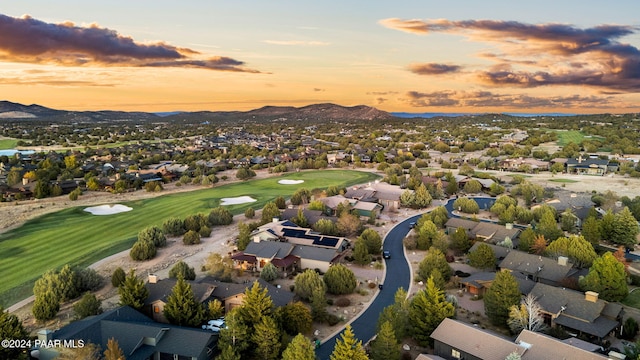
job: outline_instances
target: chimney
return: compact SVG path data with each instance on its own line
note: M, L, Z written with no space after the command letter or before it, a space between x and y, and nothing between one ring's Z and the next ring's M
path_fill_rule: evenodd
M505 226L505 228L509 230L513 229L513 223L506 223Z
M273 217L272 219L272 223L278 223L280 221L278 217Z
M39 341L42 342L48 342L53 339L52 338L53 331L52 330L45 329L38 331L37 336Z
M22 185L26 185L30 182L29 181L28 179L23 177L22 180Z
M158 276L155 274L149 274L148 276L148 280L149 284L156 284L158 281Z
M567 266L568 264L568 258L564 256L559 256L558 259L558 264L562 266Z
M577 160L578 160L578 164L581 164L583 160L582 156L580 155Z
M599 293L591 291L587 291L586 293L585 291L585 300L591 302L595 303L598 301Z
M257 235L253 237L253 241L256 243L260 243L261 240L259 236Z

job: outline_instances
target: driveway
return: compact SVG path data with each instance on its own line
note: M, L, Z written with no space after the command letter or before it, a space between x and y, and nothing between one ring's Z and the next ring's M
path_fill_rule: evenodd
M391 254L391 258L385 260L386 266L385 277L383 281L383 288L374 299L366 310L351 322L352 327L356 338L365 342L369 341L376 333L376 327L379 315L385 307L393 304L396 291L401 287L408 291L411 279L411 270L404 253L403 240L409 231L409 223L417 221L422 214L407 219L397 224L386 236L383 243L383 250L388 250ZM341 336L342 332L340 332L323 343L316 351L317 358L321 360L329 359L330 355L334 348L337 339Z

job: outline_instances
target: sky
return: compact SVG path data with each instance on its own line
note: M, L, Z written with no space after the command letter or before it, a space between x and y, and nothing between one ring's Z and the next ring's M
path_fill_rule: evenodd
M596 1L591 0L485 1L378 0L272 1L259 0L223 1L114 0L110 1L29 0L5 2L0 10L0 100L71 110L177 111L220 110L249 110L268 105L297 107L328 102L346 106L365 105L392 112L424 112L619 113L640 112L640 0Z

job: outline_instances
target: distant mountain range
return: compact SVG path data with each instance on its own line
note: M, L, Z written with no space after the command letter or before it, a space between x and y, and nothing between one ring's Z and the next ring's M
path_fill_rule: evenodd
M226 111L168 112L155 113L139 112L107 111L70 111L53 109L34 104L26 105L5 101L0 101L0 120L39 120L68 122L135 121L166 121L189 122L224 121L261 121L277 120L326 121L355 120L374 120L395 118L391 114L372 107L362 105L350 107L327 103L310 105L301 107L275 106L268 106L248 111Z

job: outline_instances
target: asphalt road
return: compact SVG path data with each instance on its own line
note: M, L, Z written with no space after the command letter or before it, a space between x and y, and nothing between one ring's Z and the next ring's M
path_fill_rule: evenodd
M404 254L403 240L409 231L409 223L417 221L421 215L416 215L397 224L386 236L383 243L383 250L388 250L391 254L391 258L385 260L386 264L386 272L382 290L364 312L351 323L352 328L357 339L367 342L376 334L376 326L378 318L383 309L394 303L394 296L397 290L401 287L408 291L411 279L410 267ZM337 339L341 336L342 332L323 343L316 351L317 359L322 360L329 359L335 345Z

